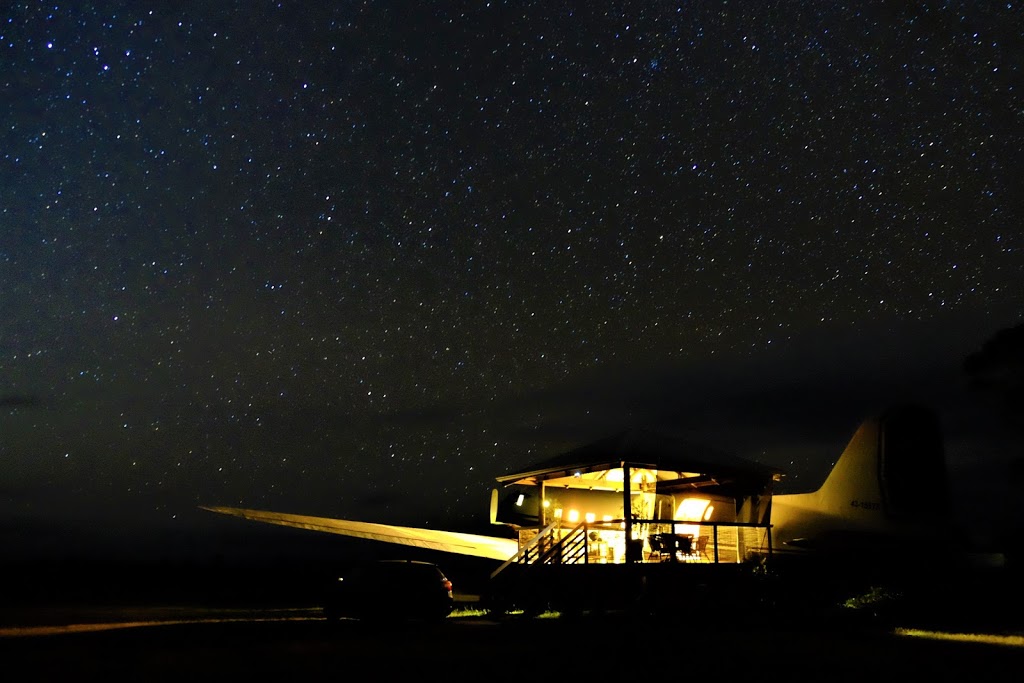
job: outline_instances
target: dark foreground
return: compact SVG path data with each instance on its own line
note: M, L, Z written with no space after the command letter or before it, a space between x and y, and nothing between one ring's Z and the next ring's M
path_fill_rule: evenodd
M696 616L679 615L670 619L621 614L551 618L455 616L438 623L328 623L316 609L228 610L119 608L92 612L50 612L51 621L134 624L106 630L47 635L19 635L8 625L0 639L0 656L7 672L20 672L19 680L113 679L166 680L349 678L388 680L406 676L422 680L522 681L623 675L633 678L784 677L796 680L894 680L958 680L987 672L1014 671L1024 664L1024 650L1014 637L983 643L898 635L893 629L833 623L763 624L757 627L706 623Z
M856 592L819 582L820 571L762 587L767 591L741 594L734 590L657 594L619 611L529 618L521 615L454 616L436 623L325 621L320 608L321 584L334 570L290 564L261 571L231 567L93 568L63 566L16 573L0 568L0 578L7 590L0 604L0 659L4 679L38 681L97 680L192 681L213 680L375 680L510 681L647 679L888 681L893 680L971 680L1024 669L1024 581L1019 574L924 572L901 584L897 601L872 588L860 609L834 609ZM455 565L446 567L465 603L483 583L473 578L487 573ZM966 638L964 634L996 634L994 638Z

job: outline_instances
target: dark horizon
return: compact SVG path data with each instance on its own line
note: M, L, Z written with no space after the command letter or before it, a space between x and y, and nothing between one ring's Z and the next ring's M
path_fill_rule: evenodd
M1013 504L1014 483L1020 478L1022 437L1010 415L1003 414L999 396L975 387L961 365L970 354L960 351L943 366L924 344L903 342L921 352L914 363L893 346L891 359L870 366L862 361L859 376L839 382L827 373L840 371L799 348L782 352L771 362L719 362L720 375L705 367L700 373L636 371L632 376L614 372L529 398L535 407L555 419L518 434L520 405L495 406L491 415L444 414L443 419L501 427L512 443L535 443L518 454L518 466L536 460L545 443L548 455L564 451L623 428L638 426L690 433L707 445L788 471L776 491L780 493L814 490L861 421L898 402L918 402L935 410L942 426L955 513L991 543L1002 543L1024 527L1024 516ZM145 498L55 507L50 511L9 512L3 528L8 547L25 562L68 559L90 561L121 558L126 561L214 562L225 554L264 559L286 552L331 554L326 545L332 542L351 549L343 537L309 538L320 533L264 528L259 524L230 519L199 509L199 505L234 505L321 516L439 528L505 536L508 530L487 524L487 506L495 477L512 471L507 467L482 475L480 484L456 506L437 503L410 488L406 493L420 502L400 508L389 506L386 491L395 487L388 481L369 481L354 492L356 505L339 506L295 498L297 492L268 481L276 496L265 490L253 491L254 498L204 500L186 491L173 492L183 500L158 517L146 514ZM16 401L17 410L37 408L39 401ZM416 428L431 429L431 423L418 420ZM289 550L274 549L273 540L281 541ZM687 393L674 393L685 385Z

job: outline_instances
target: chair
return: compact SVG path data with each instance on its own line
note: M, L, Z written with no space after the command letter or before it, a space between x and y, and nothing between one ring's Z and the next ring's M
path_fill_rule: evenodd
M693 537L685 534L679 535L663 533L649 535L648 541L651 548L649 561L684 561L692 552Z
M664 538L659 534L652 534L648 537L648 541L651 551L648 557L648 561L658 561L660 562L669 551L665 547Z
M694 540L692 536L688 534L681 534L673 536L671 541L673 545L674 557L677 553L681 560L685 561L685 558L692 553L693 543Z
M695 545L691 547L690 555L696 560L702 558L708 561L711 559L707 553L706 548L709 538L708 536L703 535L696 538Z

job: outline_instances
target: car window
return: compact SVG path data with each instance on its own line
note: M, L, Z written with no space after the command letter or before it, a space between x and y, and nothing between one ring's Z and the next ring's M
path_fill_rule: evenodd
M369 565L357 567L344 575L345 583L366 586L390 586L395 587L408 586L431 587L439 585L446 580L446 576L437 566L430 564L382 561Z

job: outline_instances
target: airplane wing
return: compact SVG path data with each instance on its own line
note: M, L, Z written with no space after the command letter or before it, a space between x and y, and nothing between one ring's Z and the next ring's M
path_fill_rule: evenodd
M240 508L199 506L212 512L240 517L249 520L304 529L452 553L505 561L518 552L518 542L512 539L440 530L397 526Z

